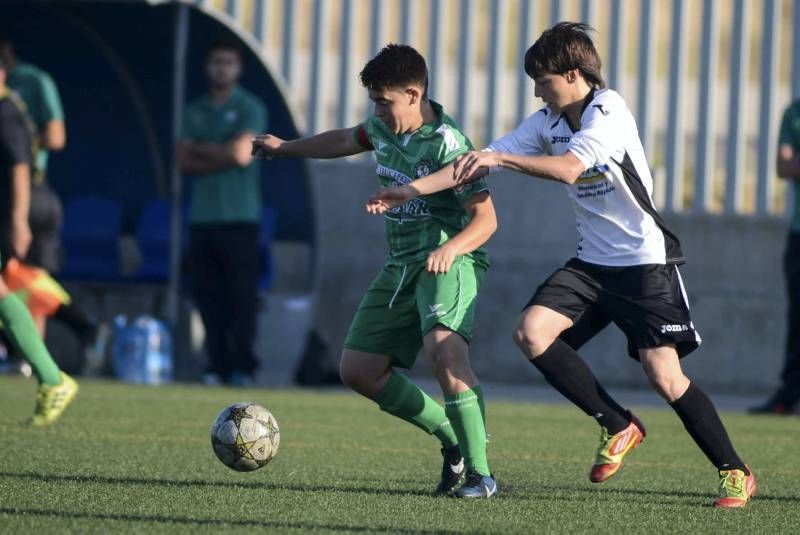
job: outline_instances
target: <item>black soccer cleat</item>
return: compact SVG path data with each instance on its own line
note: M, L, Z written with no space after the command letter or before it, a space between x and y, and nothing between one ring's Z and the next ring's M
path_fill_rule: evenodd
M464 465L464 460L461 454L459 446L455 445L448 448L442 448L441 452L443 456L443 464L442 468L441 479L435 491L435 495L448 495L452 493L462 480L465 472Z

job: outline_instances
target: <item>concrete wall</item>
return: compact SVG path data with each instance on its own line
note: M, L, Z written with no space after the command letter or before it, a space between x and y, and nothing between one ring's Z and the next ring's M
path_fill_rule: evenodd
M689 261L681 270L690 299L694 322L704 340L702 347L683 361L688 374L704 387L718 391L765 391L775 386L783 357L785 300L781 264L786 228L785 221L703 215L671 215L666 219L682 241ZM492 263L479 299L472 353L473 365L481 380L511 382L542 381L538 372L523 359L511 340L511 333L519 312L539 284L575 252L576 239L574 214L562 186L510 173L501 173L491 178L500 227L488 246ZM347 328L361 297L382 264L386 252L382 218L366 215L362 205L377 186L371 162L339 162L313 162L311 169L318 224L318 265L314 323L333 348L341 347ZM609 385L647 386L638 364L626 356L624 337L612 325L581 351L602 380ZM422 357L418 364L419 373L427 374L427 364Z
M681 239L689 262L681 268L695 323L703 339L703 346L683 361L688 374L709 390L760 393L775 387L782 362L785 331L785 299L781 261L786 229L785 221L705 215L669 215L668 223ZM382 265L387 251L382 218L365 214L363 204L377 186L371 162L313 162L310 167L317 225L318 248L315 257L303 244L275 243L276 283L272 292L263 297L256 348L263 363L257 380L265 384L289 384L301 354L309 327L314 325L335 354L339 352L352 316L363 294ZM472 353L473 365L482 381L521 383L542 382L541 375L521 357L510 336L519 312L539 284L574 254L577 239L572 208L562 186L510 173L501 173L490 178L500 226L488 246L492 263L479 299ZM117 314L159 314L163 304L163 287L121 285L116 287L75 284L68 287L76 301L94 317L108 322ZM627 357L624 337L612 326L581 350L600 378L610 386L648 387L637 363ZM202 329L189 301L184 302L175 342L177 377L188 381L197 378L203 368ZM73 372L81 369L77 341L54 321L48 331L48 344L57 360ZM421 357L414 374L430 377L427 362ZM315 260L314 289L308 289L306 273Z

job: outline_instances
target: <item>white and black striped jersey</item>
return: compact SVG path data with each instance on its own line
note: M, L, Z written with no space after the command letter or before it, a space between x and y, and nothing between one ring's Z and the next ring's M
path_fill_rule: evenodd
M682 264L684 259L677 237L667 229L652 201L653 182L634 119L622 97L615 90L595 90L586 97L579 130L572 131L565 114L553 114L548 107L544 107L526 119L513 131L492 143L487 150L523 155L561 155L570 150L585 166L586 170L574 184L565 185L576 213L579 238L577 257L589 263L610 266L628 266L646 264Z

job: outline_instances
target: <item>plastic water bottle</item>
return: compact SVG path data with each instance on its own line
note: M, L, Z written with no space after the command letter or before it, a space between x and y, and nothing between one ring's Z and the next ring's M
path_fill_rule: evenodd
M145 383L155 385L171 382L173 373L171 336L164 322L148 316L145 321L147 333L146 372Z
M150 316L140 316L129 322L124 316L117 316L114 321L114 342L112 348L112 363L115 374L120 380L133 383L155 385L171 382L173 374L171 338L169 331L164 323Z
M135 331L129 327L127 318L123 315L119 315L114 318L113 327L112 362L112 366L115 376L124 382L143 383L143 377L141 373L142 366L140 360L144 354L143 350L140 346L140 338L135 335Z

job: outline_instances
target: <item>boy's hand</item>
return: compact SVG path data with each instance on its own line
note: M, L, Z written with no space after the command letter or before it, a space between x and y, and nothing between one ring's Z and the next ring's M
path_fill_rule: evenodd
M382 214L396 207L404 204L417 195L416 191L408 185L399 186L385 187L380 189L372 195L365 206L367 212L371 214Z
M27 220L21 220L12 222L11 237L13 251L19 259L23 259L27 256L32 240L32 235L29 224Z
M457 256L457 251L450 245L446 242L430 253L427 259L426 268L429 273L437 274L442 273L447 273L451 267Z
M252 139L252 146L251 155L257 159L269 159L280 155L280 150L285 141L282 139L270 134L262 134Z
M467 153L456 160L454 164L454 170L453 179L459 184L471 182L486 176L491 168L499 165L499 159L497 153L486 151L473 151Z

